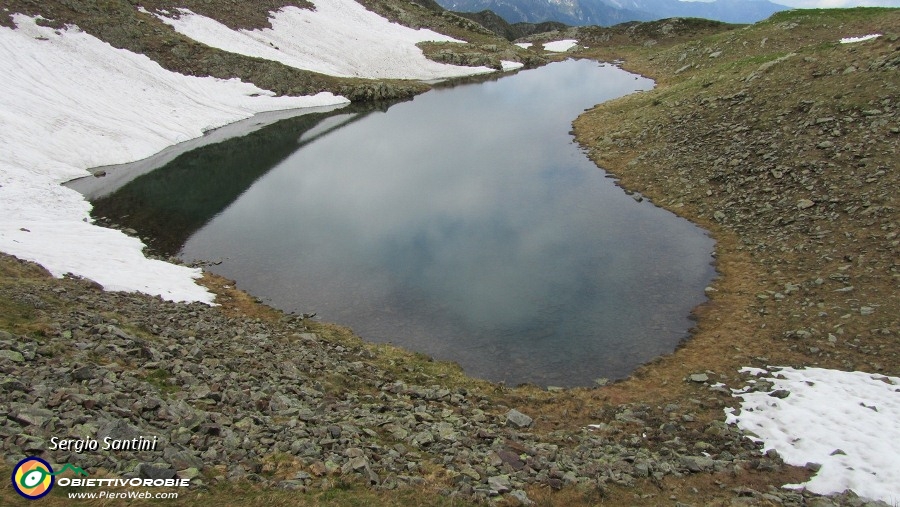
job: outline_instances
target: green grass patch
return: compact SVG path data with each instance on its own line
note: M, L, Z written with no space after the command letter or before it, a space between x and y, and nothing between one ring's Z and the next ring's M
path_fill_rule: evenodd
M900 9L883 7L855 7L857 8L802 9L798 9L783 11L774 14L766 20L757 24L761 26L766 24L788 22L795 22L799 24L820 23L824 21L849 22L854 21L867 21L882 16L887 13L900 11Z
M9 298L4 296L0 296L0 328L15 334L22 334L27 329L33 328L34 324L33 320L36 312L33 307L14 301Z
M725 69L730 71L735 70L742 70L746 67L746 70L755 70L759 66L765 63L776 60L789 54L788 52L779 52L775 53L769 53L750 56L728 63Z
M173 377L172 373L162 368L159 368L152 371L144 377L145 381L153 386L162 394L169 395L179 391L179 387L171 383L170 381Z

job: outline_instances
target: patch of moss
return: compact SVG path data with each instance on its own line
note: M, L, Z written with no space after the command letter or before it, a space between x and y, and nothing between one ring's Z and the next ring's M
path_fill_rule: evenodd
M173 376L169 371L162 368L159 368L152 371L144 377L145 381L153 386L163 395L170 395L180 390L179 387L171 383Z

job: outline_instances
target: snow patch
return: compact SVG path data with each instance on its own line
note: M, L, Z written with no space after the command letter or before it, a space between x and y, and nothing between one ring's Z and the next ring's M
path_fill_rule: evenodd
M509 71L519 69L525 66L522 62L517 62L501 60L501 65L502 71Z
M549 42L543 44L543 48L545 51L558 52L565 52L577 46L577 40L569 39L564 40Z
M855 37L847 37L840 39L840 43L844 44L860 42L877 38L881 36L881 34L870 34L865 36Z
M315 10L286 7L270 16L271 28L256 30L234 30L212 19L181 8L179 17L157 16L182 34L204 44L234 53L276 61L295 68L341 77L414 79L423 80L439 79L494 72L492 68L458 66L440 63L427 59L416 44L420 42L466 43L427 29L414 29L392 22L370 11L354 0L314 0Z
M59 184L88 174L87 168L139 160L179 142L202 136L205 131L266 111L341 104L349 101L328 92L306 97L275 97L273 93L240 81L185 76L167 71L145 56L117 49L72 26L62 31L40 26L29 16L15 15L16 30L0 26L0 141L0 251L41 264L57 277L69 273L95 280L107 290L139 291L177 301L213 301L213 295L193 281L201 275L201 271L145 258L141 241L117 231L92 225L89 214L90 206L79 193Z
M769 371L745 368L741 371L770 376L767 380L773 383L773 392L780 391L777 397L765 392L735 391L735 396L742 398L739 413L728 413L726 422L753 434L769 449L775 449L788 465L803 466L813 462L822 466L817 474L807 483L786 485L794 489L804 488L817 494L831 494L850 489L860 496L896 505L900 498L900 378L861 372L849 372L818 368L797 369L785 367Z
M521 48L526 49L527 49L533 46L533 43L529 42L525 42L527 43L515 43L515 45Z

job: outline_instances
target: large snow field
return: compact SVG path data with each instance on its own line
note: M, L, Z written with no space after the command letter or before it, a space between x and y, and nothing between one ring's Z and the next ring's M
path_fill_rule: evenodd
M17 29L0 27L0 180L0 251L40 263L56 276L70 273L94 280L109 290L139 291L177 301L212 301L212 295L194 282L200 271L144 258L141 242L120 232L91 225L90 206L78 192L61 186L61 182L87 175L87 168L142 159L175 143L202 136L205 131L266 111L347 103L344 98L325 93L307 97L281 97L238 80L189 77L167 71L147 57L113 47L73 27L62 31L40 26L31 18L16 14Z
M439 63L428 59L415 44L426 41L465 44L463 42L427 29L414 29L392 22L366 9L355 0L314 0L315 10L287 7L270 15L271 28L256 30L234 30L213 19L182 9L177 17L157 15L178 32L199 42L235 53L277 61L296 68L337 76L382 79L393 78L431 80L494 72L490 67L465 67Z
M40 26L31 17L15 15L16 30L0 26L0 150L0 251L39 263L57 277L69 273L95 280L108 290L139 291L177 301L213 301L213 295L195 283L201 271L144 258L141 242L118 231L92 225L90 206L78 192L59 185L65 181L89 175L86 169L144 159L167 147L203 136L205 132L266 111L341 105L349 101L327 92L305 97L281 97L238 80L190 77L167 71L147 57L115 48L72 26L62 31ZM291 63L334 75L434 79L490 72L494 69L451 66L427 60L415 43L423 40L454 41L429 30L415 30L391 23L350 0L318 0L315 12L292 8L272 15L273 29L237 33L209 19L189 13L167 22L198 35L203 43L256 56L294 59ZM283 46L288 52L272 49L274 45Z

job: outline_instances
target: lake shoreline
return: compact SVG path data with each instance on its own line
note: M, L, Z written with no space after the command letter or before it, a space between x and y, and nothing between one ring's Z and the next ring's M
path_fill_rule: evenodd
M189 265L205 265L279 310L318 314L319 318L351 327L368 341L390 343L458 363L474 376L510 385L593 386L596 378L620 379L657 354L671 352L693 324L688 317L693 306L705 300L704 289L713 277L712 239L695 225L624 191L597 171L569 134L570 118L594 103L649 88L653 83L615 67L588 60L567 60L498 80L424 94L417 99L368 112L360 106L306 116L186 153L113 192L92 201L94 218L131 230L164 255L176 255ZM101 184L115 173L86 183Z

